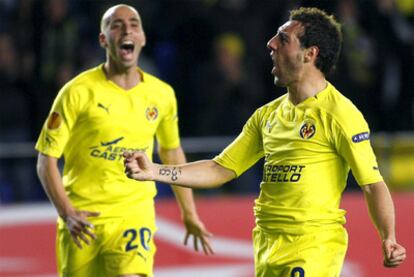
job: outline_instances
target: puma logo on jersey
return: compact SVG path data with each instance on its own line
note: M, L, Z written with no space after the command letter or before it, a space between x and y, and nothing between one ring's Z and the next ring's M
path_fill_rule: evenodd
M109 109L110 105L106 107L102 104L101 103L98 103L97 107L98 105L98 107L104 109L109 115Z
M138 251L137 250L137 255L140 257L146 262L147 260L143 254Z
M45 139L46 143L50 146L52 145L52 139L47 135L46 134Z

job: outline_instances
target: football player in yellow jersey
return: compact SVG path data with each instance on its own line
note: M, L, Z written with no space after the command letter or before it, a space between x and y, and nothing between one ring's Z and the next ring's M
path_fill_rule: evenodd
M107 62L77 76L63 87L56 98L36 145L39 152L37 168L38 174L46 192L58 212L57 251L59 276L75 276L79 277L152 276L155 247L153 239L156 230L154 204L156 189L153 181L142 182L142 186L136 186L136 181L127 178L124 173L122 153L126 151L141 150L152 156L154 135L158 142L160 159L167 164L186 163L179 137L176 100L173 89L169 85L146 73L137 67L138 58L146 40L139 14L132 6L118 5L107 10L101 19L100 45L106 49ZM210 234L197 216L191 189L175 187L174 192L180 207L187 232L184 241L186 245L190 235L194 237L194 246L197 251L199 247L207 254L213 253L208 238ZM58 159L63 155L65 160L63 178L58 169Z
M267 45L272 60L275 85L287 88L287 93L257 110L246 123L241 133L220 155L213 159L179 165L165 166L151 163L142 151L125 152L126 175L137 180L155 180L193 188L205 188L216 187L240 175L264 156L265 161L260 194L255 203L256 226L253 232L256 276L311 277L332 277L340 275L347 247L347 234L343 226L345 222L345 212L339 208L342 193L345 188L348 173L350 169L363 190L372 219L381 237L385 267L396 267L404 261L406 254L404 247L397 243L395 233L395 219L393 203L388 189L381 176L369 139L369 128L363 116L354 105L324 78L334 66L339 55L342 41L340 25L333 17L316 8L302 8L291 11L289 20L279 28L275 36L270 39Z

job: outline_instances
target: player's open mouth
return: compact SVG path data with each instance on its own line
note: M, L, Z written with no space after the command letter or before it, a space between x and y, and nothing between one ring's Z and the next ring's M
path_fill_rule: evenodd
M125 41L124 43L123 41L120 47L120 51L122 56L126 56L132 54L134 50L135 46L132 41Z

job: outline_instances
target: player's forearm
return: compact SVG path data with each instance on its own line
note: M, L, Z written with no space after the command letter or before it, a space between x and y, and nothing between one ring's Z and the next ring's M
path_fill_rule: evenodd
M177 186L172 186L173 191L176 199L182 212L183 216L197 216L196 211L192 190L188 188ZM186 158L183 149L179 147L175 149L165 149L161 147L158 150L160 158L163 164L168 164L173 165L186 163Z
M55 207L60 217L65 218L67 214L73 211L73 207L70 202L70 201L65 192L60 173L57 164L57 159L52 157L47 156L39 153L37 164L37 172L38 176L47 195L49 199Z
M384 182L380 182L362 187L368 206L371 217L380 235L383 240L388 239L395 241L395 212L393 202L389 190Z
M155 180L160 182L167 183L184 187L199 189L204 188L213 188L218 187L234 178L235 174L231 171L224 168L212 160L205 160L179 165L163 165L155 164L154 177Z

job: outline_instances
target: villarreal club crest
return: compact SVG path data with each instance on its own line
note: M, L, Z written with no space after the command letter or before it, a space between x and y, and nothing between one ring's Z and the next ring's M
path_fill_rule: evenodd
M309 139L313 137L316 131L316 128L314 122L309 120L305 120L300 129L300 136L304 139Z
M157 107L153 106L151 106L147 108L145 114L146 112L146 117L148 121L155 121L157 119L158 115L158 111Z

